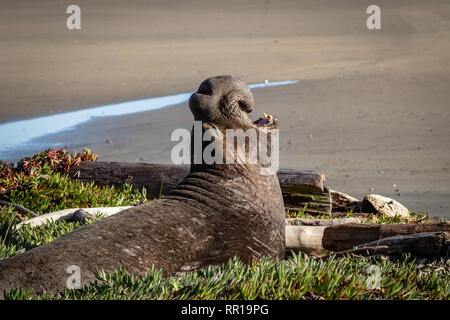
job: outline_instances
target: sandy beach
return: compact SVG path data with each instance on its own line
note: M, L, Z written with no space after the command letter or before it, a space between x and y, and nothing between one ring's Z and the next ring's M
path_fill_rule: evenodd
M382 30L367 30L367 1L229 1L225 2L200 0L191 2L147 1L80 1L82 30L68 30L65 25L67 1L6 1L0 2L0 123L120 102L193 91L204 78L220 74L232 74L250 83L299 79L297 84L254 89L257 113L270 112L280 120L280 159L282 168L317 169L325 173L327 186L360 198L369 193L376 193L397 199L412 210L450 218L450 4L445 1L378 1L382 14ZM177 128L191 128L192 117L186 103L155 111L116 117L100 118L68 131L40 138L33 142L49 145L62 142L75 151L87 146L99 154L101 160L170 163L170 133ZM25 154L9 153L7 161L37 150L30 150Z

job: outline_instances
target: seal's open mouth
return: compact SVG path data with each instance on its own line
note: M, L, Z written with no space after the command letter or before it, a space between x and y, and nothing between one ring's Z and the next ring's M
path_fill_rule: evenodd
M275 120L272 115L264 113L263 112L263 117L260 118L254 121L253 124L257 126L271 126L273 123L274 125L274 120Z

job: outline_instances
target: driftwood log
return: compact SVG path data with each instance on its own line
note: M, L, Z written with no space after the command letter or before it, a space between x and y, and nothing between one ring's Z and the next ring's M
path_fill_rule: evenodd
M450 232L450 222L443 222L441 223L415 224L386 224L382 225L368 224L356 224L352 223L327 227L324 231L323 240L323 246L326 250L333 251L340 251L352 249L356 246L394 236L431 232Z
M324 190L315 192L309 191L297 191L288 189L284 191L282 184L281 186L285 208L288 211L293 211L295 212L304 210L304 213L315 216L325 215L330 216L332 215L332 210L330 190L326 187L324 187Z
M347 212L351 210L354 212L360 212L361 210L361 202L357 199L351 196L341 192L333 190L330 190L332 206L333 212Z
M360 219L356 218L332 219L311 219L289 218L285 220L287 224L285 229L286 245L286 251L300 251L306 253L315 255L324 253L328 251L323 246L323 236L326 228L333 225L340 225L350 223L360 223Z
M406 235L393 236L358 246L354 249L333 253L337 257L349 254L361 256L397 256L406 253L410 253L415 256L430 258L442 257L449 257L450 232L429 232L427 233L421 233ZM332 255L330 255L325 257L326 258Z
M71 168L69 173L71 177L83 181L93 181L98 185L111 185L118 186L128 183L139 189L145 186L148 198L158 198L161 194L165 194L176 186L189 172L189 165L183 165L155 164L143 163L104 162L82 162L79 166ZM323 174L314 170L308 170L304 171L287 169L280 169L277 174L282 191L286 209L298 211L306 208L304 212L313 215L331 215L331 203L330 192L328 188L324 187L325 178Z
M286 251L299 251L311 254L321 254L327 251L323 247L322 242L324 230L328 227L324 226L296 226L288 225L285 227L286 247Z

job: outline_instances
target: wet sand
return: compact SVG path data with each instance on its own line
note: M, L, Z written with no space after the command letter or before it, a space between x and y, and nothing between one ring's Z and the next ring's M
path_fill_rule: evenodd
M254 90L258 112L270 112L280 120L281 168L318 169L324 172L329 186L360 198L368 193L377 193L397 199L412 210L450 217L450 89L450 4L443 1L411 1L379 2L382 12L382 30L370 31L365 26L365 1L332 2L319 1L241 2L213 3L203 1L187 4L182 3L131 1L126 5L114 0L107 6L98 1L79 1L82 11L82 31L65 30L65 3L44 0L38 5L31 1L2 1L0 5L0 62L3 71L0 75L0 122L107 104L183 92L193 91L204 78L219 74L233 74L250 83L280 80L300 80L299 84ZM92 148L104 160L157 162L170 163L170 133L177 128L190 128L192 117L186 104L160 110L125 116L98 119L73 130L40 139L34 142L67 144L71 149Z

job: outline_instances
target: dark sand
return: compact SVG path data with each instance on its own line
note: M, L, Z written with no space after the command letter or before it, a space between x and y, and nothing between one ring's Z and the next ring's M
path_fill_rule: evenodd
M281 168L318 169L325 172L328 186L360 198L368 193L377 193L397 199L412 210L450 217L450 3L445 1L377 1L382 10L382 30L370 31L365 26L367 1L281 1L217 2L203 1L175 3L164 1L110 1L103 5L98 1L77 1L82 10L82 31L65 30L65 7L71 3L64 1L8 1L0 2L0 122L111 103L195 90L204 78L219 74L233 74L250 83L280 80L301 80L299 84L254 90L258 112L270 112L280 120ZM192 119L187 105L116 118L106 118L86 124L76 130L40 139L44 143L60 142L75 150L88 146L100 154L102 160L161 162L170 163L170 133L178 127L190 128Z

